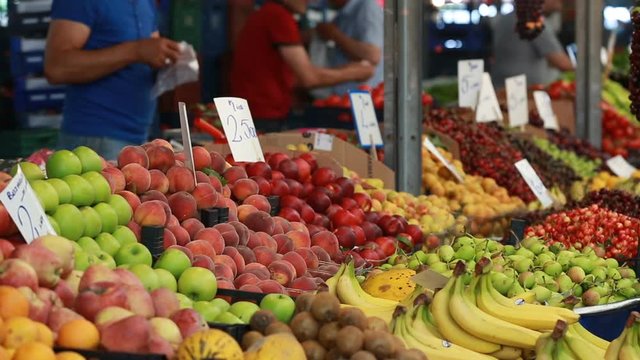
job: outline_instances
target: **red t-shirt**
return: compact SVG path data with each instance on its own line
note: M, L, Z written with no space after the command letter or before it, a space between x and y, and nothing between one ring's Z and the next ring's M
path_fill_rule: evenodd
M231 75L231 91L233 96L244 98L248 101L253 117L257 119L282 119L289 113L292 103L295 76L280 54L278 46L301 44L301 36L293 15L282 5L269 0L261 9L251 15L248 19L238 38L234 54Z

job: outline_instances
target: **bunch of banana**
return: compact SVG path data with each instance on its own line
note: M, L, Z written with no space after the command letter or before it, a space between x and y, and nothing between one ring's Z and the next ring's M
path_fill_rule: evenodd
M640 313L636 312L632 312L621 335L610 343L604 355L604 360L633 360L640 359Z
M579 360L596 360L605 358L605 350L594 343L591 342L585 337L580 334L576 333L576 329L569 329L572 327L562 320L558 321L552 332L546 332L541 335L537 341L535 346L537 360L562 360L566 359ZM594 336L589 334L591 338Z
M365 292L356 278L353 260L345 264L343 263L337 273L331 278L326 281L329 292L337 296L342 304L354 306L359 308L369 317L378 317L386 321L391 322L393 314L400 302L391 300L375 297Z

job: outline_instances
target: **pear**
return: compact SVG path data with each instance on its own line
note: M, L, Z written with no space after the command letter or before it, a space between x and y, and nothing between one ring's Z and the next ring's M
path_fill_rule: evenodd
M519 295L525 292L525 289L516 281L515 280L512 286L511 286L506 295L506 296L510 297L514 297Z
M440 262L440 258L437 254L433 253L429 253L424 256L425 257L419 256L417 256L420 261L424 264L431 266L433 264Z
M526 289L532 289L536 284L535 277L532 272L528 271L519 274L518 279L519 283Z
M516 252L517 255L521 255L527 258L532 259L535 257L535 254L531 251L523 247L520 247Z
M571 278L567 275L563 273L558 276L555 281L558 285L560 293L564 293L569 291L573 288L574 284Z
M525 272L530 270L533 266L534 265L532 260L528 258L524 258L514 262L513 267L516 271L520 273Z
M579 284L574 284L572 288L572 294L577 297L581 297L583 293L583 289L581 285Z
M584 280L586 275L584 270L580 267L576 266L572 266L566 273L574 283L580 283Z
M592 261L585 257L575 257L570 260L571 267L572 266L578 266L582 268L585 272L585 273L590 274L592 270L593 270L595 266Z
M456 250L463 246L468 246L475 247L476 242L475 241L472 237L468 236L463 236L456 239L453 245L453 249Z
M504 254L504 256L514 255L516 252L516 250L514 246L512 245L505 245L503 250Z
M538 255L534 260L534 265L537 266L541 266L544 264L549 261L553 261L552 257L545 253Z
M533 290L536 296L536 301L540 303L545 303L551 296L552 291L542 286L537 285L533 287L532 292Z
M617 269L619 266L619 264L617 260L613 258L609 258L605 260L606 266L607 268L612 269Z
M618 280L622 279L622 277L618 269L616 268L608 268L607 271L607 277L614 280Z
M626 278L635 279L636 277L635 271L633 269L629 268L621 268L618 270L622 278Z
M596 283L597 282L602 282L606 280L607 278L607 272L606 268L602 267L598 266L600 267L595 267L591 272L592 275L594 275Z
M554 278L558 277L562 272L562 267L558 262L554 261L548 261L543 264L543 271L547 274Z
M470 245L464 245L460 247L457 250L454 255L454 259L460 259L466 261L470 261L474 259L475 257L475 248Z
M492 284L497 291L504 295L506 295L512 287L515 281L514 279L502 273L496 272L491 272L491 278Z
M450 262L453 257L455 253L455 250L449 245L443 245L438 249L437 253L441 260L441 261L446 262Z

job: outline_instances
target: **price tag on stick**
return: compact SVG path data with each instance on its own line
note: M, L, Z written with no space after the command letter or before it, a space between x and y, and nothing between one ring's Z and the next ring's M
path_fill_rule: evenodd
M30 243L38 237L49 234L56 235L56 234L32 188L29 184L20 167L18 166L16 174L6 187L0 194L0 200L6 209L27 243Z
M506 79L506 92L508 108L509 124L512 127L517 127L526 125L529 121L529 116L528 101L526 75L520 75L512 77Z
M214 102L223 126L234 160L240 162L251 162L264 161L264 157L247 101L245 99L230 97L225 97L221 98L215 98Z
M318 132L315 132L314 135L313 149L319 151L327 151L329 152L333 150L333 139L334 139L332 135Z
M538 198L544 209L552 205L553 201L548 190L543 183L529 162L525 159L515 162L515 166L527 184L534 194Z
M436 159L440 161L456 178L459 182L463 182L464 180L461 174L459 174L457 170L440 152L435 145L431 142L428 137L423 141L423 146L436 157Z
M607 165L615 175L624 179L630 178L637 169L626 161L626 159L620 155L618 155L606 161Z
M377 147L381 147L384 145L380 129L378 123L377 118L370 93L365 91L351 91L350 94L351 105L357 132L361 146L366 147L374 146Z
M480 59L474 60L463 60L458 62L458 89L459 107L471 108L475 109L477 105L479 92L480 92L484 70L484 61Z
M186 104L183 102L178 102L179 110L179 114L181 126L181 131L183 146L183 151L185 154L185 164L192 172L194 177L194 181L197 186L196 176L196 172L193 157L193 152L190 133Z
M535 91L533 94L536 107L538 112L544 123L544 128L546 129L559 130L558 120L552 106L551 100L547 92L543 91Z
M489 73L484 73L482 77L482 83L478 101L478 105L476 109L476 122L489 122L503 119L502 113Z

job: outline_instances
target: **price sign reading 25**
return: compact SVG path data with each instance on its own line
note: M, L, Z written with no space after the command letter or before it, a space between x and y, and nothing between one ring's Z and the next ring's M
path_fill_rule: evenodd
M226 97L224 98L215 98L214 101L226 135L233 156L236 161L244 161L249 162L264 161L264 158L255 127L247 101L240 98Z

